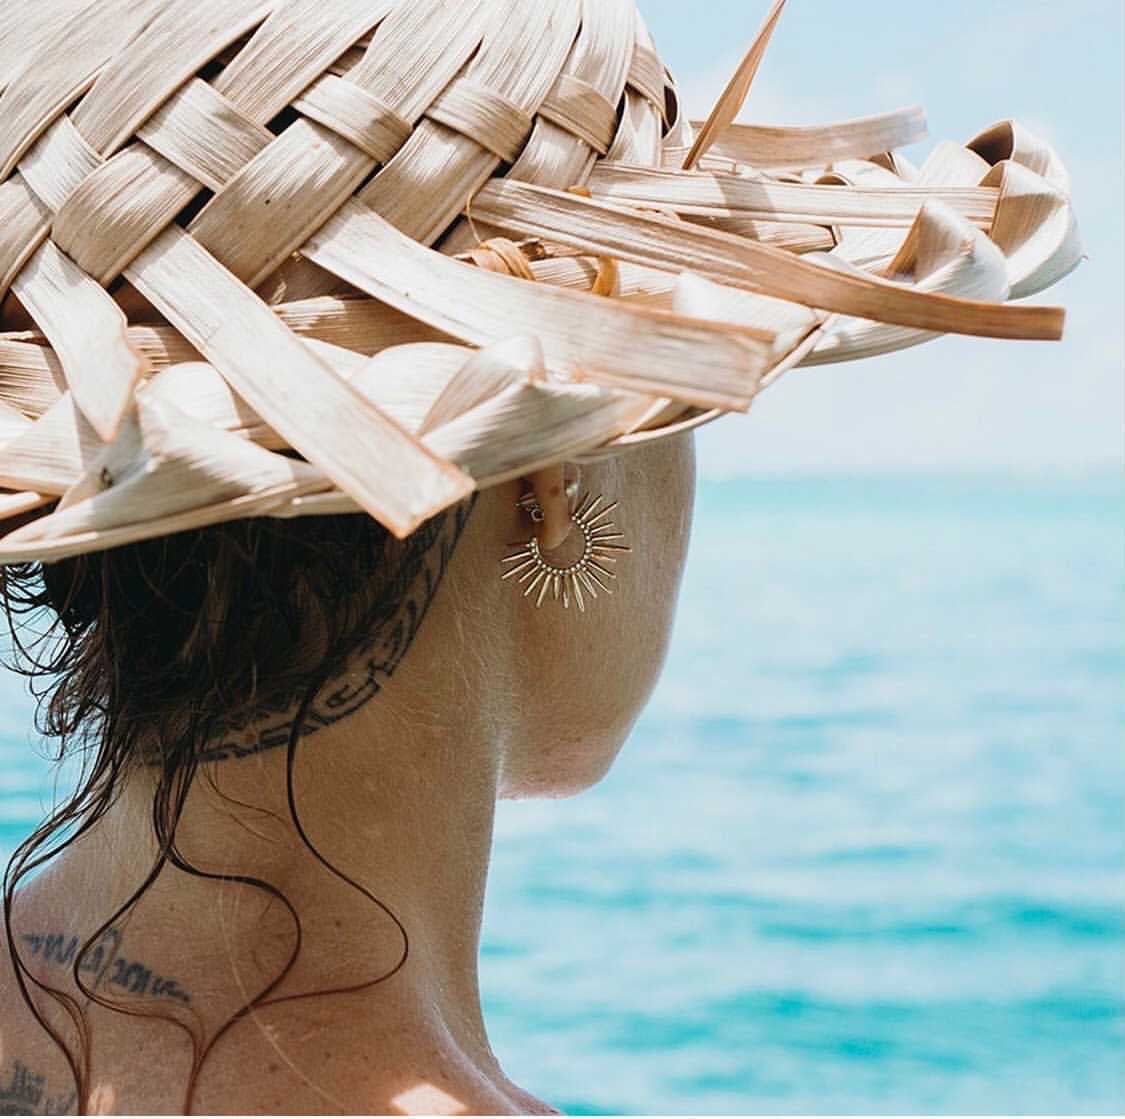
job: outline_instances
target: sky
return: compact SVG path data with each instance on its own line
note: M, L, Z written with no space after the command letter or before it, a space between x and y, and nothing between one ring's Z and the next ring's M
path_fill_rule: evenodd
M1006 469L1072 473L1122 463L1125 408L1125 247L1123 243L1122 104L1122 0L944 0L940 3L888 0L789 0L739 120L747 123L795 125L832 122L917 104L926 111L929 137L901 150L917 165L940 139L964 142L995 122L1014 118L1053 146L1073 178L1072 200L1088 259L1061 282L1021 302L1064 306L1068 314L1060 342L1005 341L947 335L901 353L792 371L759 397L748 415L728 415L698 431L700 474L713 479L760 472L875 471L909 468ZM770 0L637 0L663 58L677 80L683 104L693 120L705 117L768 12Z

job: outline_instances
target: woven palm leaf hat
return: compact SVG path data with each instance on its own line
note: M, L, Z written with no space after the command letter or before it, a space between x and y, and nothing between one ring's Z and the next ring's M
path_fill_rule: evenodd
M805 129L734 125L784 5L778 0L708 121L689 122L632 0L5 0L0 39L0 280L7 332L0 334L0 563L56 559L235 518L367 512L400 538L471 492L564 460L586 462L748 409L756 394L795 366L850 360L918 344L948 332L1027 340L1060 337L1061 309L1006 302L1041 291L1082 258L1065 169L1051 148L1012 120L991 125L964 144L942 142L919 169L895 150L926 134L917 107Z

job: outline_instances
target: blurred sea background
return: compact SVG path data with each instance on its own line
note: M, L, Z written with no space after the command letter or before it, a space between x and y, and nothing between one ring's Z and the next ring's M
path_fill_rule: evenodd
M1031 301L1067 307L1065 339L1045 345L948 336L900 354L789 373L742 417L727 417L699 432L700 481L693 541L668 663L654 696L608 779L579 798L500 805L483 940L482 984L491 1040L510 1077L565 1111L637 1114L854 1113L1121 1113L1125 1111L1125 535L1122 177L1122 6L1119 0L946 0L940 5L789 0L740 120L763 124L820 124L921 104L931 136L904 151L919 166L938 140L962 141L1010 117L1053 145L1073 177L1073 204L1089 256L1075 272ZM768 0L637 0L692 119L704 117L766 14ZM28 742L31 708L15 679L0 672L0 857L36 822L50 795L49 777Z
M646 1113L1121 1113L1125 1107L1125 482L1114 472L1065 479L953 474L743 479L702 484L672 650L658 690L609 778L574 801L503 804L486 918L482 980L494 1043L509 1072L567 1112Z
M510 1077L569 1113L1118 1113L1125 1109L1125 537L1125 480L1110 469L1074 476L920 473L703 479L671 651L658 689L608 779L575 799L501 803L482 945L482 989L492 1042ZM5 858L50 800L48 773L27 742L31 708L14 677L0 676L0 852Z

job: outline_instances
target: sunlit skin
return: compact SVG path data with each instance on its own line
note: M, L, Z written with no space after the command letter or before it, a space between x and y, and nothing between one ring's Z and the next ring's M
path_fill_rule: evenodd
M222 1035L204 1066L192 1108L199 1113L548 1113L553 1108L507 1079L488 1041L481 1010L477 967L481 914L497 798L566 797L587 790L607 773L656 683L665 658L688 543L694 491L694 444L690 432L581 467L581 488L620 502L612 516L633 550L618 560L619 583L580 614L548 598L538 610L512 581L500 581L501 557L535 531L565 564L573 547L562 465L482 492L419 634L391 681L372 702L300 744L295 769L296 802L307 834L326 858L365 886L404 923L411 939L407 962L391 978L366 990L269 1006ZM301 956L273 997L359 983L390 971L402 957L403 939L391 917L329 873L305 848L292 825L285 796L285 749L276 749L208 767L222 793L253 808L222 801L202 780L193 787L177 836L184 858L209 871L262 877L285 893L302 918ZM170 868L158 878L123 931L122 955L173 983L200 1015L206 1037L277 974L293 949L293 920L280 904L248 886L195 879ZM98 827L17 895L12 925L17 936L90 933L139 885L153 862L149 789L137 778ZM89 1008L94 1049L92 1076L101 1109L122 1113L179 1111L191 1061L188 1037L174 1026ZM0 986L0 1076L9 1077L14 1061L41 1078L42 1100L67 1097L73 1085L65 1060L24 1009L5 965ZM532 484L547 517L538 529L515 501ZM68 990L67 968L29 959L34 974ZM40 995L50 1020L64 1030L65 1015Z

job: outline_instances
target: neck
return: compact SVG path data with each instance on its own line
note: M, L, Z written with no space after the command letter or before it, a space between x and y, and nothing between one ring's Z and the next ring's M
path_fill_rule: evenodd
M463 705L433 694L435 679L457 680L456 674L428 674L426 695L412 695L406 673L395 679L394 704L375 702L300 742L293 768L293 797L305 835L328 862L378 899L379 905L335 874L308 849L291 818L286 791L286 749L274 749L199 771L175 834L183 860L207 874L253 877L281 893L301 920L301 952L282 982L264 997L267 1002L306 992L337 990L391 976L359 991L285 1003L265 1012L273 1023L292 1015L338 1016L357 1055L393 1045L407 1063L411 1052L452 1052L479 1076L504 1081L485 1034L476 966L500 761L496 738L480 712L467 716ZM141 961L153 974L175 978L211 1032L279 975L297 944L293 916L273 893L241 881L205 879L167 865L108 942L118 957ZM44 926L36 930L18 916L23 900L17 898L13 923L19 931L88 936L140 887L157 858L151 823L152 783L141 772L93 830L54 862L25 910ZM107 974L98 988L116 1000L128 993ZM255 1031L245 1020L231 1032Z

